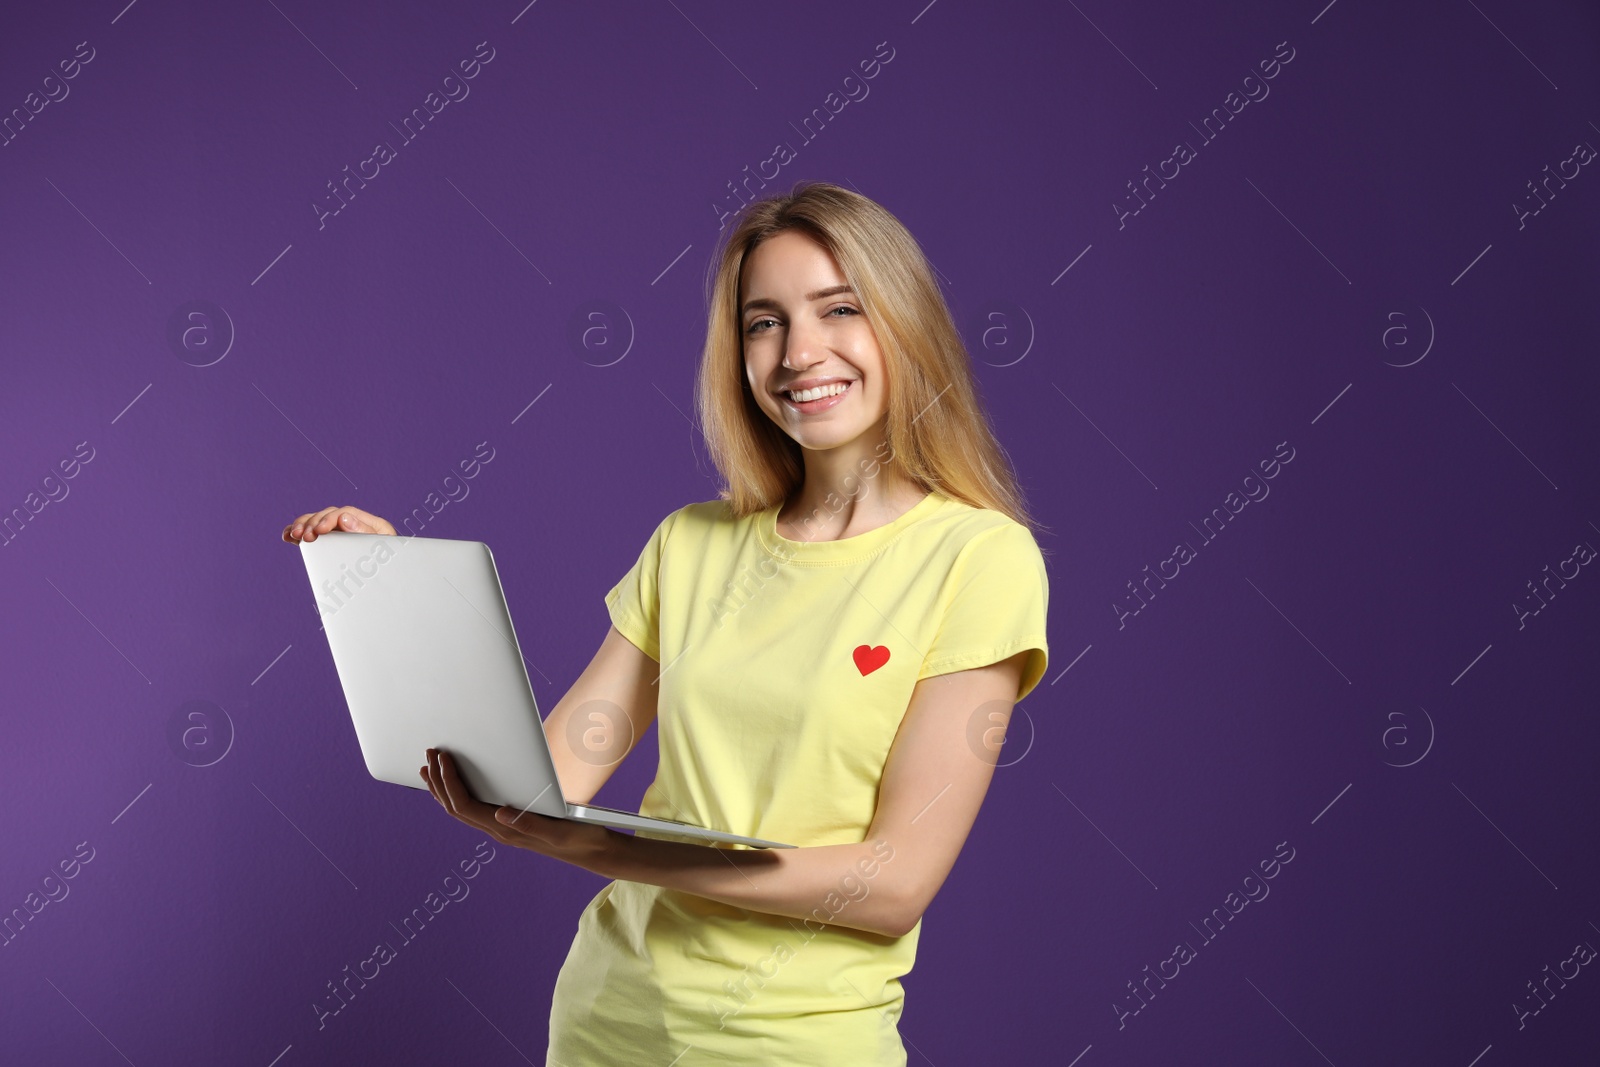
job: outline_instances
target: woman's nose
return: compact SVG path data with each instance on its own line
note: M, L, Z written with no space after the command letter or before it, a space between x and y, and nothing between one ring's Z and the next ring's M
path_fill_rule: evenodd
M784 365L791 370L801 370L814 365L826 356L819 339L813 334L803 329L791 329L786 339L784 359Z

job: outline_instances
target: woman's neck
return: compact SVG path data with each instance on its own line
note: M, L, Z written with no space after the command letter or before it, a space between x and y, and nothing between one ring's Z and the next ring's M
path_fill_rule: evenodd
M857 536L894 521L924 499L928 489L896 474L886 465L880 465L874 477L859 475L830 484L814 481L809 470L802 486L779 510L776 522L777 530L783 537L798 541L828 541Z

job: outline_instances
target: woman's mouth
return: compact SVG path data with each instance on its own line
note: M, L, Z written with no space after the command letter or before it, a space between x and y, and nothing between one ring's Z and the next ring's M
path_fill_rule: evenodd
M798 400L789 391L780 394L787 405L802 414L808 415L820 413L834 407L850 394L856 381L830 383L815 390L803 390L800 395L814 395L819 392L825 395L809 400Z

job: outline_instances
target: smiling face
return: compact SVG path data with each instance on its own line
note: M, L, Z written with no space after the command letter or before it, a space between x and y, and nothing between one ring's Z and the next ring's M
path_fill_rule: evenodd
M830 252L803 233L790 229L764 241L747 256L741 273L741 325L746 377L757 403L769 418L805 449L828 450L867 436L879 438L889 405L884 360L874 331Z

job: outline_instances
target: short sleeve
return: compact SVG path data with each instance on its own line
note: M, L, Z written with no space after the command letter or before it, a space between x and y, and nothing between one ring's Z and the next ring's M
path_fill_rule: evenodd
M943 612L934 641L926 654L918 679L988 665L1030 649L1019 685L1018 702L1028 695L1044 675L1048 659L1047 635L1048 576L1041 553L1029 529L1014 521L976 535L961 549L951 568L941 600Z
M652 659L660 663L660 611L659 578L663 551L670 528L678 512L673 512L657 525L632 567L606 594L605 601L613 626L627 639Z

